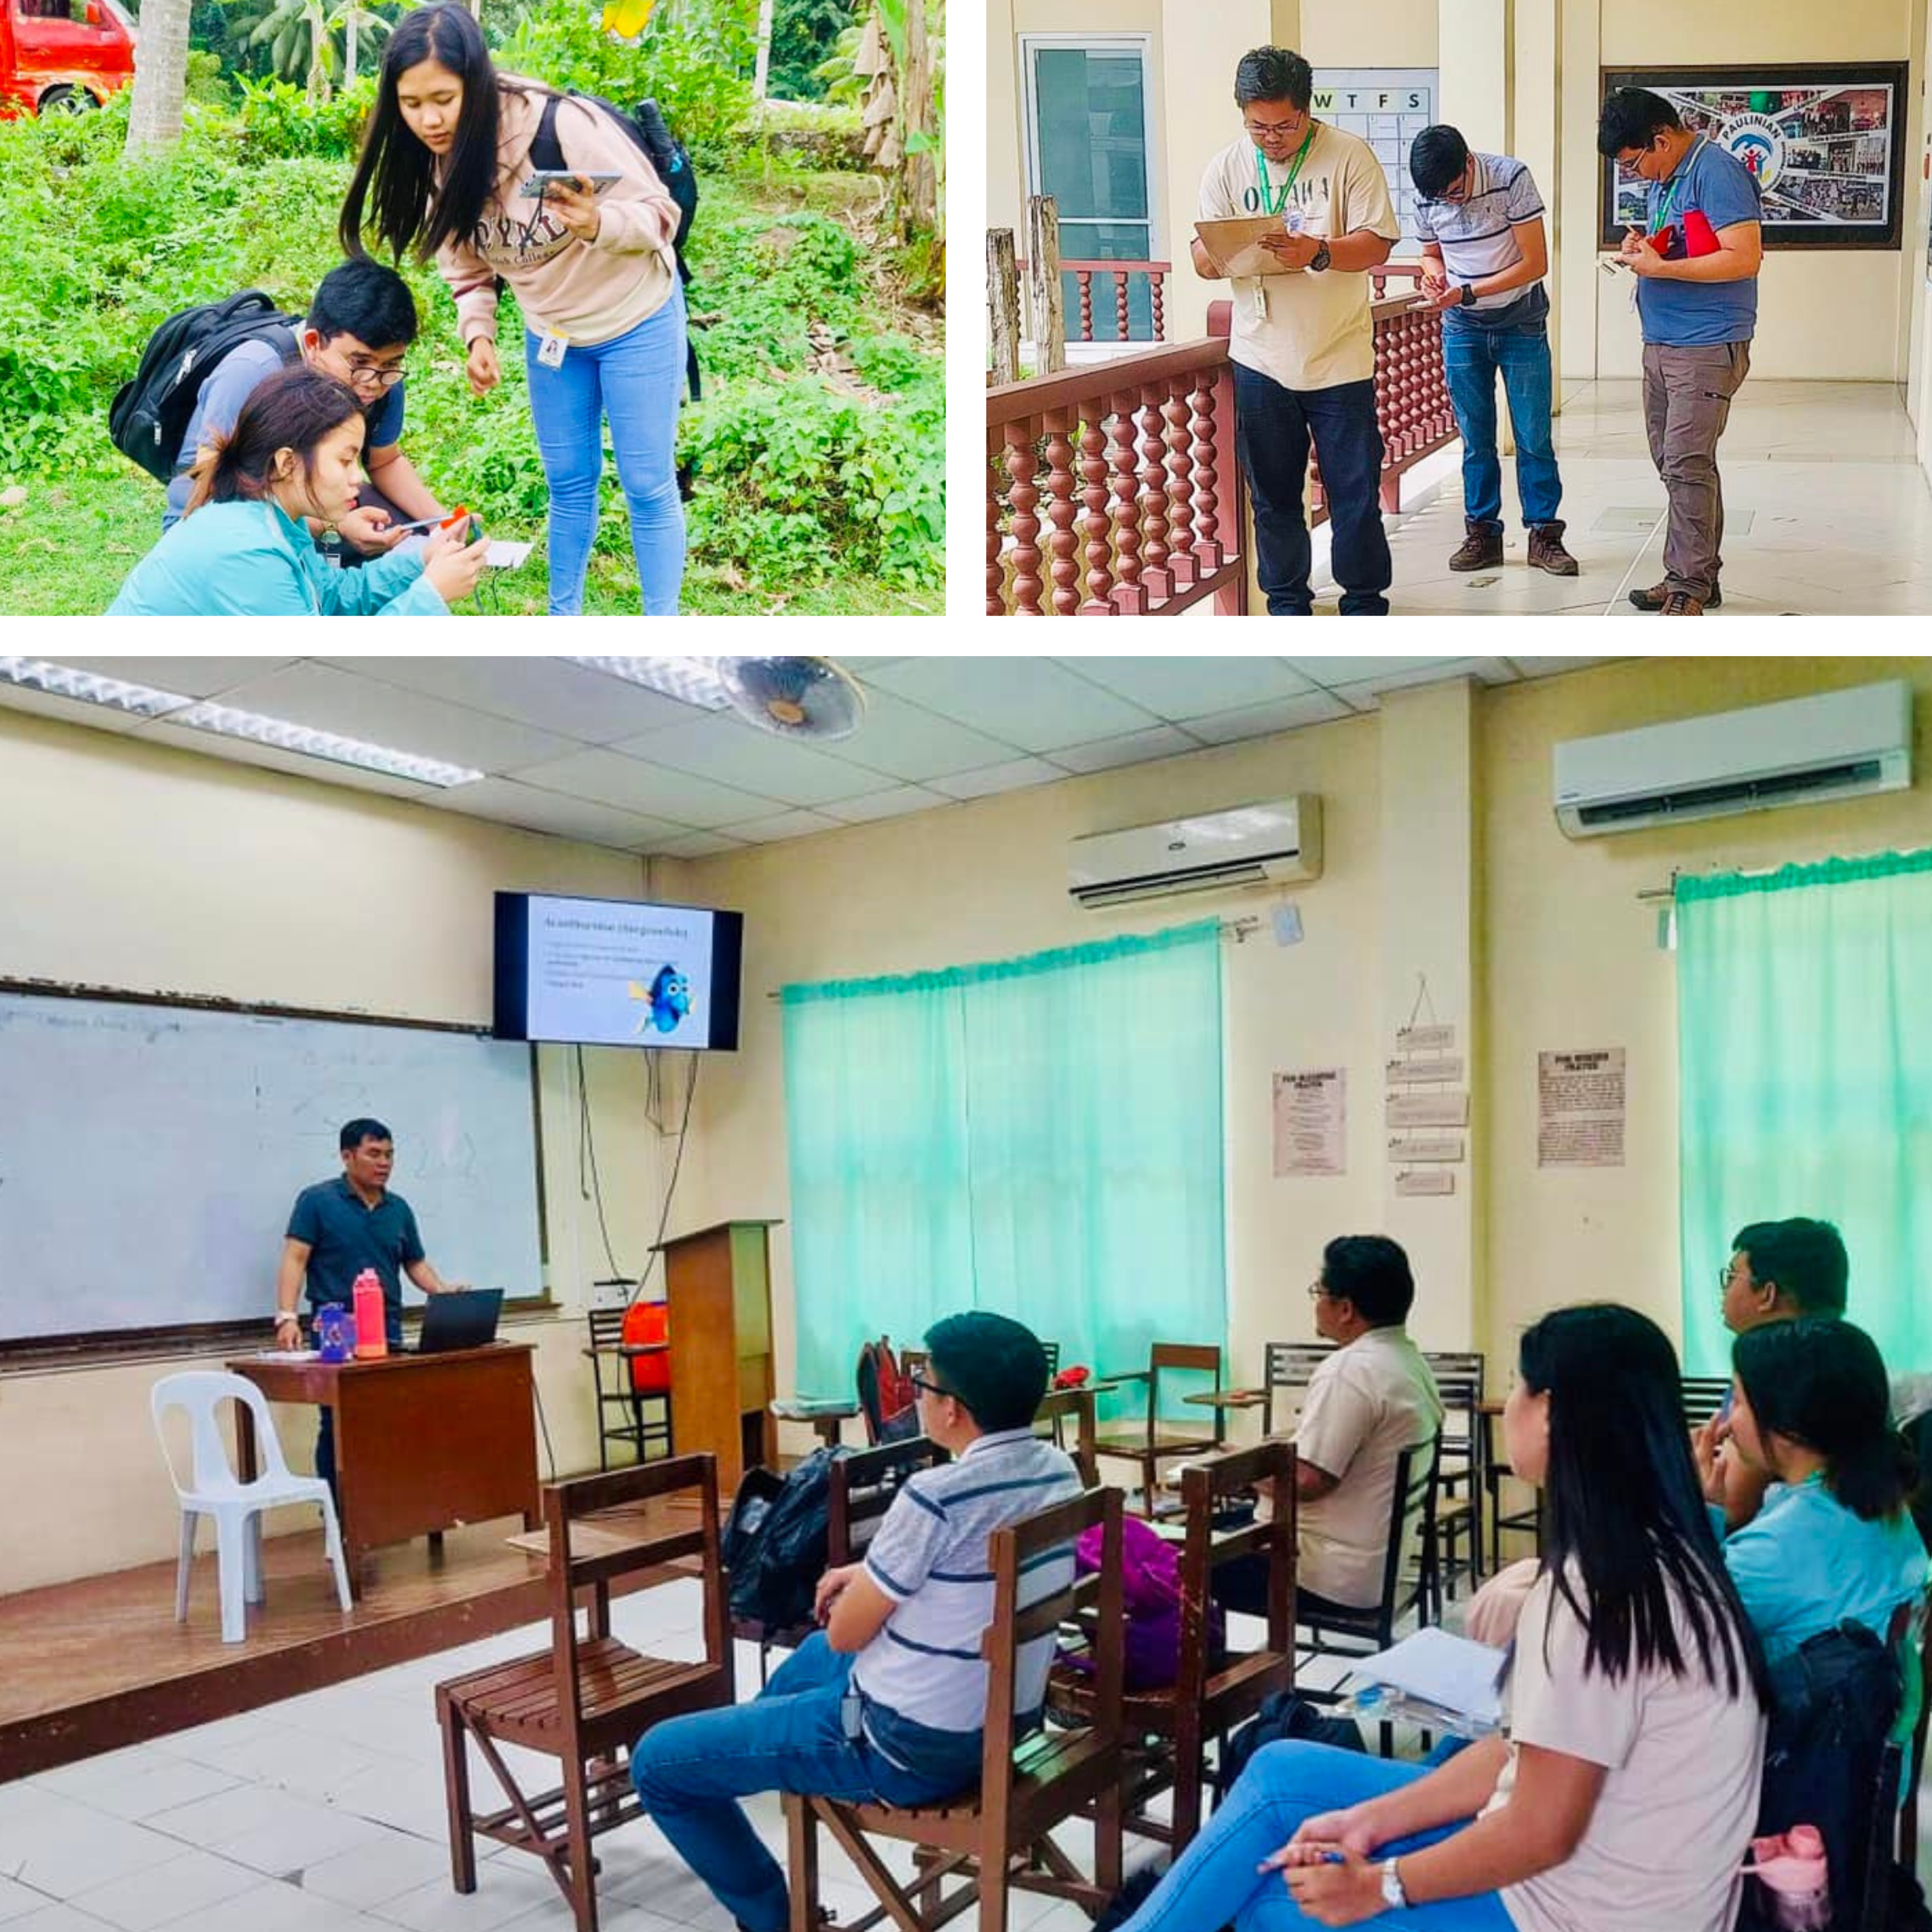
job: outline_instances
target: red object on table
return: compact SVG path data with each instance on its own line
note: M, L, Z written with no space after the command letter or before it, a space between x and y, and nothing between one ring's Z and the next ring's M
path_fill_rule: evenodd
M626 1310L621 1333L623 1343L632 1346L668 1345L669 1338L668 1308L666 1301L635 1301ZM666 1352L632 1357L631 1367L634 1389L639 1394L659 1395L669 1393L671 1384L669 1354Z
M1083 1387L1090 1380L1090 1370L1085 1365L1075 1364L1058 1372L1052 1379L1052 1386L1057 1390Z
M374 1269L364 1269L357 1276L352 1286L353 1311L356 1339L354 1354L360 1360L385 1358L388 1353L384 1292L380 1280Z

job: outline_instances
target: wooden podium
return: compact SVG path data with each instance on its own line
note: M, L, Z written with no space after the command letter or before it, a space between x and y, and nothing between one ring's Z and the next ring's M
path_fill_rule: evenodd
M721 1503L730 1498L748 1466L776 1466L776 1426L768 1408L774 1392L767 1231L776 1221L749 1220L724 1222L662 1243L669 1320L673 1443L676 1454L711 1451L716 1456Z

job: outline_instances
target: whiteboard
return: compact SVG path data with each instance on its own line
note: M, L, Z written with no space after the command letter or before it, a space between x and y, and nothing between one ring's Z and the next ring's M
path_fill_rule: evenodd
M444 1279L530 1295L542 1292L531 1048L464 1034L48 995L0 994L0 1340L271 1317L281 1245L294 1198L302 1186L339 1175L338 1129L358 1114L378 1118L393 1130L398 1154L391 1187L412 1207L428 1256Z

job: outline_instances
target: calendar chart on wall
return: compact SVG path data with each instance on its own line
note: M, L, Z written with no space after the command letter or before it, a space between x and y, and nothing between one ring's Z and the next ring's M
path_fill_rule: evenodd
M1406 164L1409 148L1415 136L1436 119L1438 71L1432 69L1342 69L1316 68L1312 109L1316 117L1369 142L1384 168L1391 199L1400 219L1402 237L1393 252L1393 259L1414 260L1420 250L1415 215L1417 198Z

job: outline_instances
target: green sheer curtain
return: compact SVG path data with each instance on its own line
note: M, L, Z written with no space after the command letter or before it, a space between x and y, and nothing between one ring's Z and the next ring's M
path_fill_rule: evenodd
M1932 1368L1932 850L1785 868L1772 874L1679 879L1676 890L1679 1020L1681 1212L1687 1369L1697 1373L1727 1372L1730 1339L1720 1319L1718 1276L1733 1234L1744 1222L1807 1214L1834 1221L1844 1236L1850 1260L1849 1316L1872 1334L1893 1372Z
M907 977L786 986L782 994L800 1389L815 1394L844 1389L860 1342L883 1331L912 1344L940 1314L976 1306L1013 1315L1060 1346L1062 1363L1144 1364L1152 1340L1219 1340L1226 1330L1220 935L1214 920L1160 932Z

